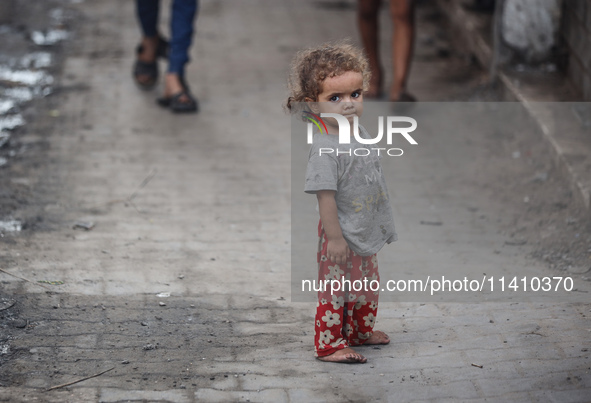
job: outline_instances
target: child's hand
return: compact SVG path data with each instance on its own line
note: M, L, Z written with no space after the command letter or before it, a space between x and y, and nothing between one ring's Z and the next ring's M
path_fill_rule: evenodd
M349 248L347 243L343 236L338 218L337 207L335 199L335 191L331 190L322 190L317 192L317 195L321 222L327 238L327 259L338 264L345 264L349 253Z
M327 255L328 259L335 263L339 264L345 264L350 251L347 243L345 239L343 237L333 240L328 240L327 249Z

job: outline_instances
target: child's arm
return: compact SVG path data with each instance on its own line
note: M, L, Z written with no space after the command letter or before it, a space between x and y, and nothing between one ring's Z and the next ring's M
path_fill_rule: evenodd
M327 258L338 264L345 264L349 253L349 248L347 243L342 234L342 231L339 223L335 198L335 191L331 190L321 190L317 192L320 217L327 239Z

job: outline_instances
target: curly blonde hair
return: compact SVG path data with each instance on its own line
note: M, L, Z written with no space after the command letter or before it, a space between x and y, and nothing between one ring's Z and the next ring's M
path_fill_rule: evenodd
M362 51L345 40L345 42L327 43L298 52L292 60L288 82L288 88L291 94L288 98L285 106L287 110L293 113L299 112L296 103L306 102L306 97L316 101L318 96L322 91L322 83L326 78L338 76L347 72L352 71L361 73L363 77L363 89L367 90L371 75L368 62Z

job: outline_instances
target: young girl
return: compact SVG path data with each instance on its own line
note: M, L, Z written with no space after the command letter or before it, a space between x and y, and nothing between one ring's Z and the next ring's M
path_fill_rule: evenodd
M304 118L313 116L317 119L322 113L338 113L349 121L351 129L351 144L339 144L339 124L335 118L322 118L326 133L315 132L307 169L305 191L317 196L320 218L318 230L320 239L318 252L319 282L325 284L325 279L335 284L319 291L315 325L315 355L321 361L366 363L367 359L350 347L366 344L387 344L391 341L384 332L372 330L376 320L379 285L377 254L384 244L397 240L388 194L378 157L374 150L368 155L364 152L355 153L354 149L367 147L354 140L353 124L363 111L363 93L368 86L370 75L367 62L360 50L346 43L324 45L299 52L292 63L289 87L291 93L286 106L293 113L302 113ZM364 128L359 126L360 137L370 138ZM341 285L338 292L332 292Z

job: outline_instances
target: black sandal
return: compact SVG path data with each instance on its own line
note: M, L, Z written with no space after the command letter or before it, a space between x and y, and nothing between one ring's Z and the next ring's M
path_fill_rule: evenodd
M159 74L157 60L159 58L166 58L168 55L168 42L163 38L159 36L158 46L156 52L156 60L153 62L145 62L138 60L135 61L133 71L133 76L136 83L141 89L148 90L152 89L155 85L158 79ZM141 44L136 47L136 55L143 53L143 47ZM149 76L150 80L146 82L137 80L139 76Z
M170 108L171 111L175 113L193 113L198 112L198 102L195 97L191 94L188 86L185 82L181 76L181 83L184 89L180 92L169 97L161 97L157 99L157 103L161 106L166 108ZM181 99L184 95L189 101L181 101Z

